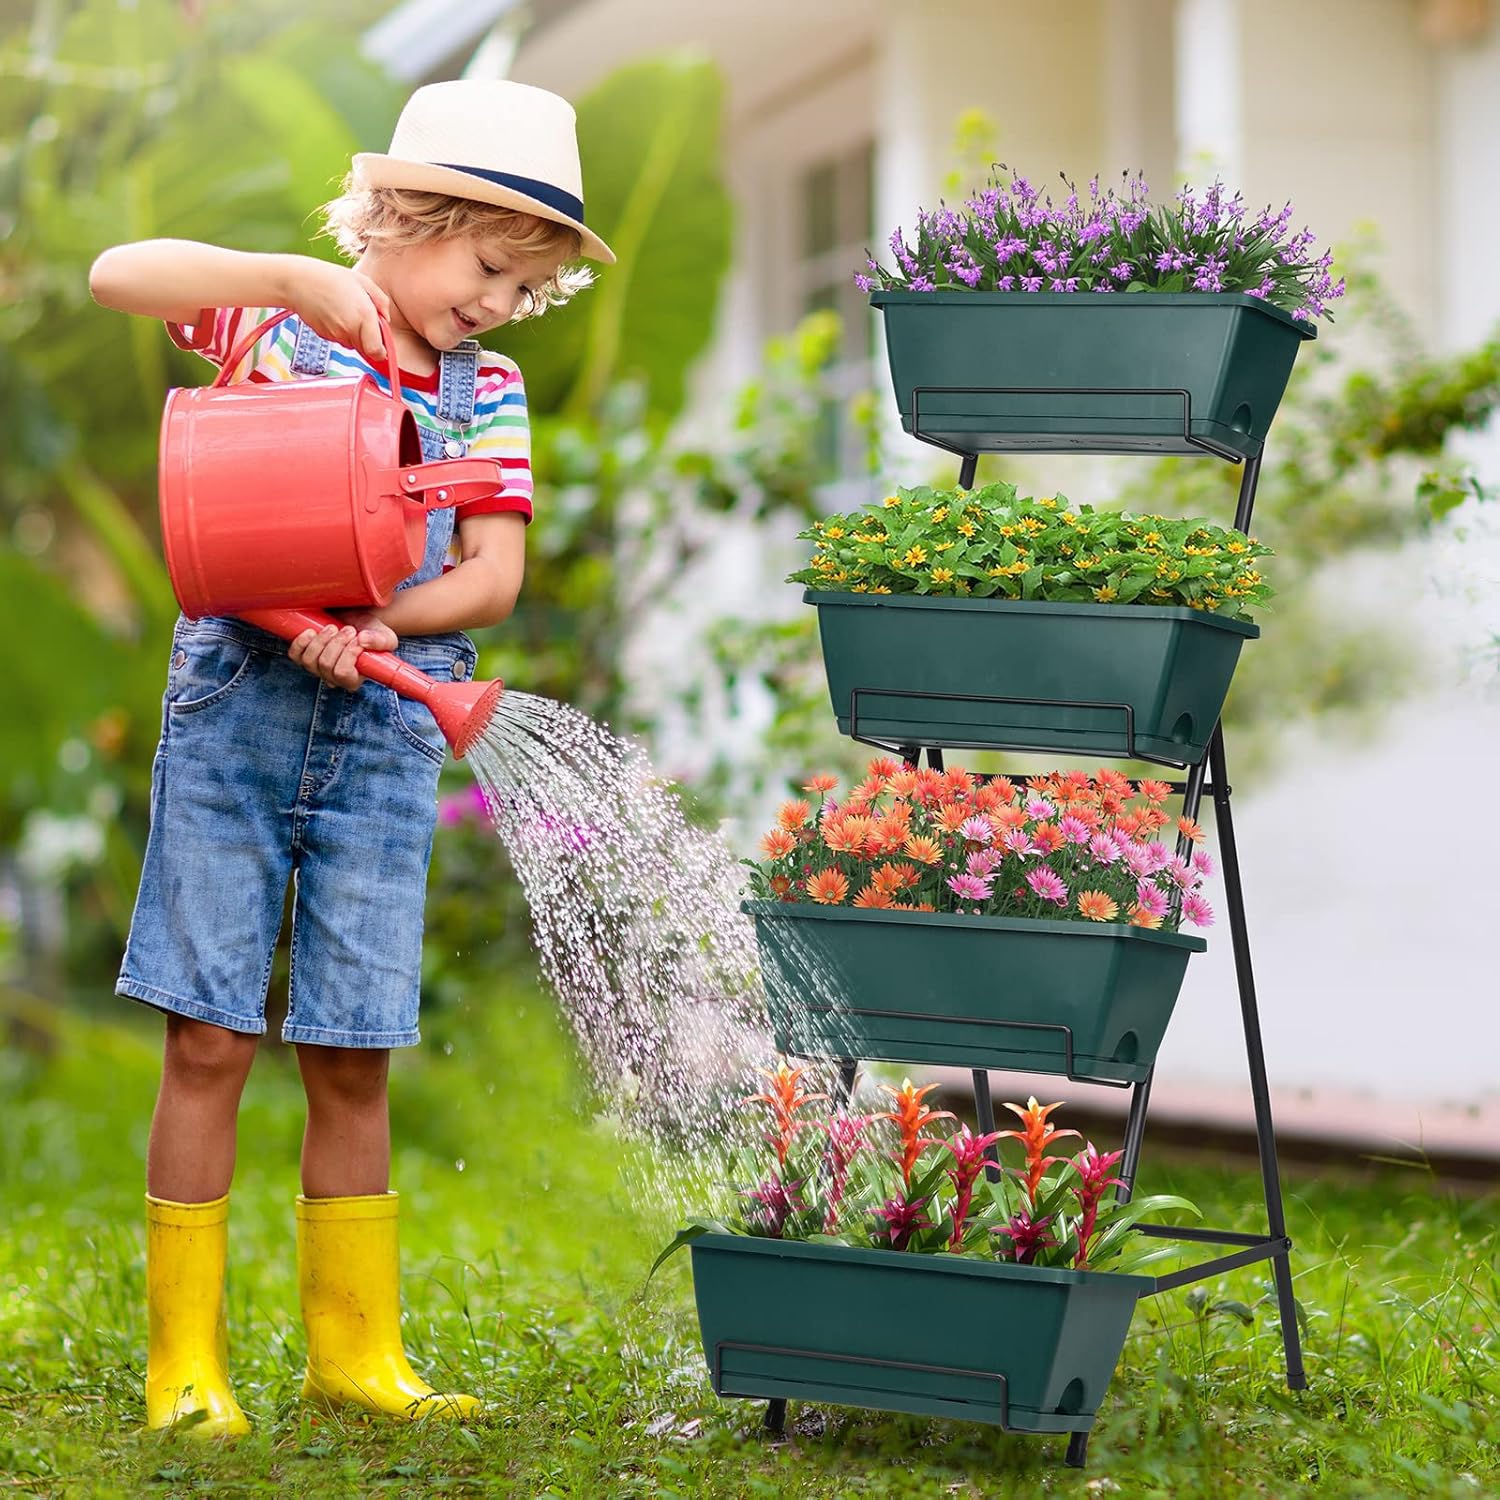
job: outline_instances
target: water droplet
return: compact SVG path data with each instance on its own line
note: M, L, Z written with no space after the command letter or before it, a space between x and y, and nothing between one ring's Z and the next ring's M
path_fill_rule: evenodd
M466 1167L466 1161L464 1158L460 1158L455 1161L455 1169L462 1174Z

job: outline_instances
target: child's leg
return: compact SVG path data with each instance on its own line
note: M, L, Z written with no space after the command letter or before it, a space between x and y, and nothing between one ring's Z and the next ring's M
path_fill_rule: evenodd
M181 1204L203 1203L219 1199L228 1193L235 1163L237 1112L243 1088L256 1054L259 1037L176 1014L168 1014L162 1077L152 1122L147 1159L147 1191L152 1197Z
M307 1198L328 1198L386 1193L389 1185L390 1147L387 1093L389 1053L386 1049L301 1044L296 1049L308 1106L301 1165L302 1191Z

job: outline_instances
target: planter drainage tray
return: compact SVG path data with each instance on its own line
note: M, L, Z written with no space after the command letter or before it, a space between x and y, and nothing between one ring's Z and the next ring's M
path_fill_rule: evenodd
M894 595L807 590L803 600L815 606L830 694L841 734L898 746L1048 749L1104 757L1132 757L1183 766L1200 762L1219 717L1244 641L1259 636L1258 625L1187 608Z
M1302 342L1317 336L1314 327L1248 294L1158 293L1091 294L879 291L869 299L883 314L892 377L904 430L960 453L1012 450L1191 453L1207 449L1230 458L1258 456Z
M1117 1362L1138 1297L1154 1287L1146 1277L706 1233L690 1245L702 1341L714 1390L721 1396L791 1398L985 1422L1032 1433L1088 1432Z
M1178 997L1189 957L1207 947L1202 937L1109 923L861 909L749 900L741 905L755 923L764 991L777 1048L798 1055L1031 1071L1120 1084L1141 1081L1148 1075Z

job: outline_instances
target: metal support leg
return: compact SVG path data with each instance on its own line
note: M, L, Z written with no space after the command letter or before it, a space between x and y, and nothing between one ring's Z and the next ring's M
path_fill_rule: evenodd
M1064 1462L1066 1466L1080 1469L1085 1467L1089 1434L1085 1432L1074 1432L1070 1435Z
M992 1095L987 1070L973 1069L972 1076L976 1115L979 1134L984 1135L994 1132L996 1127ZM993 1182L1000 1182L1002 1175L996 1143L991 1143L984 1153L996 1164L985 1169L988 1179Z
M958 483L959 488L968 489L973 487L977 466L977 454L964 456L961 462Z
M787 1411L787 1401L783 1398L771 1398L767 1402L763 1425L766 1432L772 1437L779 1438L784 1437Z
M1231 934L1256 1123L1258 1149L1270 1238L1285 1239L1285 1222L1270 1101L1246 925L1242 889L1229 800L1222 730L1216 727L1208 748L1214 792L1217 836L1225 878L1227 915ZM1272 1259L1287 1366L1287 1383L1290 1389L1306 1389L1289 1256L1285 1250Z
M1127 1203L1131 1197L1143 1144L1146 1117L1154 1069L1154 1065L1148 1072L1146 1078L1133 1085L1131 1103L1126 1125L1122 1161L1119 1171L1121 1183L1115 1190L1116 1203Z
M859 1062L853 1059L840 1059L834 1102L839 1110L847 1110L852 1098Z

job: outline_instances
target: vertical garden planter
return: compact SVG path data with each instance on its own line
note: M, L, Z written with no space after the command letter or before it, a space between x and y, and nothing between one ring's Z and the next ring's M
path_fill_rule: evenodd
M1244 642L1259 635L1258 625L1186 608L867 594L808 590L803 599L816 607L829 690L841 733L903 745L1050 748L1098 756L1133 756L1182 766L1200 761L1219 717Z
M754 920L770 1020L778 1049L795 1054L1032 1071L1112 1082L1136 1082L1147 1077L1175 1005L1190 956L1207 948L1199 936L1094 922L992 917L750 901L742 907Z
M1247 294L1133 292L1109 296L1049 293L879 291L869 299L883 314L892 377L904 429L959 452L1010 450L1185 453L1207 449L1233 458L1259 455L1302 341L1316 337L1314 326Z
M1112 1375L1139 1296L1153 1289L1151 1278L709 1233L691 1243L693 1275L703 1348L716 1394L816 1400L908 1413L965 1418L1028 1432L1088 1432Z

